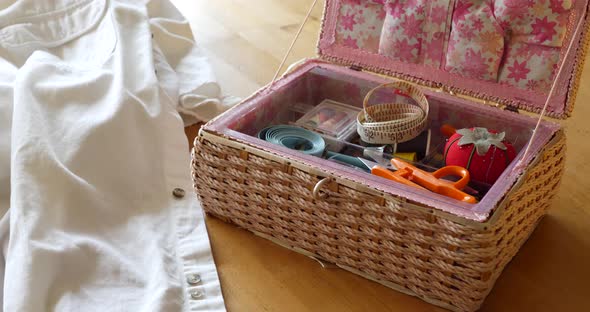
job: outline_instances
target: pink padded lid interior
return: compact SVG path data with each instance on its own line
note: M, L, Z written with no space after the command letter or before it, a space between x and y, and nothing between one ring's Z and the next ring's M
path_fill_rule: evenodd
M564 66L563 72L550 99L547 115L555 117L563 117L570 114L574 101L576 80L579 79L585 48L583 40L587 31L588 0L327 0L319 47L319 53L322 58L339 63L356 66L433 87L445 88L455 92L536 112L540 111L545 102L559 66ZM565 55L571 41L572 45L570 53Z

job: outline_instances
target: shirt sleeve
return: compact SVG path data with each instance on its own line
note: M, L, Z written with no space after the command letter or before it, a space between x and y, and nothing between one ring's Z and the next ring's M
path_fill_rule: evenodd
M207 121L213 118L238 102L238 98L222 95L220 86L216 79L209 62L202 49L195 43L192 31L188 22L172 3L166 0L152 0L148 5L148 13L150 17L150 26L153 38L153 50L156 73L162 87L170 97L177 98L177 109L182 115L186 125L201 121Z

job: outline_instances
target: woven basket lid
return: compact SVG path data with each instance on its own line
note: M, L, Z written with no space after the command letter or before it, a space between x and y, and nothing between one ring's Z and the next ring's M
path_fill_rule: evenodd
M568 117L572 112L589 41L588 0L548 0L544 1L512 0L483 1L463 0L326 0L318 51L321 58L329 61L383 74L452 93L477 98L487 102L539 113L545 103L559 67L564 67L550 99L546 115L558 118Z

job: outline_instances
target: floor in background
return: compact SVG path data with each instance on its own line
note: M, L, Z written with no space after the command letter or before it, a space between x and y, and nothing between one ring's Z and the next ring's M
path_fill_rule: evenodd
M586 119L590 114L590 67L587 62L579 92L574 116L564 123L567 129L568 145L566 171L559 194L547 216L498 280L495 287L484 304L482 311L579 311L587 308L590 290L590 165L587 160L590 155L590 123ZM207 222L227 306L229 311L425 311L445 311L339 269L324 269L314 260L282 248L256 236L215 219L209 218ZM172 0L190 21L196 35L197 43L206 50L221 83L227 93L246 97L271 80L280 62L312 0ZM314 57L321 19L323 1L319 1L287 63L308 57ZM197 133L194 127L187 131L192 138Z

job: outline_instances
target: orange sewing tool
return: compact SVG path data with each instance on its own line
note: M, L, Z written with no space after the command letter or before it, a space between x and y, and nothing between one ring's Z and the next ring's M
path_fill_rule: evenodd
M441 168L436 171L431 173L422 170L398 158L391 159L391 168L397 171L392 171L376 163L360 158L359 159L371 170L371 174L392 180L409 186L426 189L439 194L465 202L473 204L477 202L476 198L461 191L468 183L470 178L467 170L458 166L448 166ZM442 179L449 176L456 176L461 177L458 181L454 182Z

